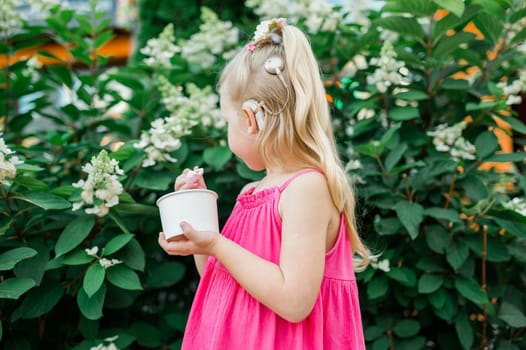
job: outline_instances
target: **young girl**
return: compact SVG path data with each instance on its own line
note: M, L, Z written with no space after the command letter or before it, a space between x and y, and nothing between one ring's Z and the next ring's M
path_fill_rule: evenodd
M295 27L286 24L284 18L262 22L257 28L254 40L233 58L223 71L219 83L222 113L228 124L228 143L232 151L254 170L266 169L266 175L260 182L248 184L241 192L236 204L221 233L196 231L187 223L181 223L186 238L168 242L161 232L159 245L170 255L194 255L201 278L187 324L182 348L192 350L207 349L252 349L323 350L365 349L356 282L353 267L364 268L370 255L359 238L355 223L353 193L338 157L332 133L329 109L316 60L306 36ZM184 183L187 170L176 180L176 189L205 188L204 182Z

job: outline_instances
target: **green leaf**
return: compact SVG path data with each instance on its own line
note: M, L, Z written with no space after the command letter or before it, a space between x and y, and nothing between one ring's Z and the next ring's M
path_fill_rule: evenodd
M382 297L385 296L388 290L389 283L387 278L383 275L378 275L373 278L367 285L367 295L370 300L377 299Z
M493 221L500 227L504 228L505 231L517 237L522 238L526 238L526 225L519 220L513 220L512 215L508 218L504 217L492 217Z
M438 290L442 285L444 281L444 280L443 276L435 274L423 274L419 280L418 283L418 292L422 294L427 294L432 293Z
M512 327L517 328L521 328L526 327L526 317L522 311L514 305L506 301L503 301L500 308L498 313L498 317L504 321Z
M461 45L469 42L475 38L474 34L466 32L459 32L451 36L445 36L440 39L435 47L433 51L433 57L439 59L445 57L456 49L460 47Z
M36 285L36 283L33 279L29 278L20 278L16 277L14 278L9 278L0 283L0 299L17 299L23 294Z
M463 14L465 9L464 1L462 0L432 0L441 7L449 11L454 14L458 17L462 17Z
M67 254L60 257L61 258L60 262L65 265L84 265L93 261L94 257L87 254L85 250L84 249L80 249L71 252Z
M83 288L89 298L91 298L100 288L103 284L105 276L106 271L104 267L99 264L101 263L95 262L87 271L83 279Z
M132 270L122 265L116 265L108 268L107 275L107 280L114 285L120 288L130 290L143 290L138 275Z
M29 258L24 260L19 263L14 267L13 271L16 277L32 278L36 282L37 286L41 284L45 271L45 267L49 260L49 247L43 243L37 241L35 242L31 242L31 247L37 251L37 254Z
M125 233L115 237L108 242L104 248L103 252L103 256L107 256L112 254L118 251L126 245L134 236L133 234Z
M452 240L446 250L446 259L451 266L457 271L465 262L469 256L469 247L464 241L460 240Z
M100 34L95 38L94 45L96 48L100 48L101 47L112 39L113 39L114 35L112 31L110 30Z
M375 25L410 37L421 38L424 36L424 32L421 26L415 18L404 17L398 16L391 16L378 19L374 23Z
M457 211L453 209L447 209L435 207L431 207L433 208L429 208L425 209L424 213L426 216L430 216L435 218L439 220L446 220L451 222L460 223L462 222Z
M109 215L109 216L125 234L131 235L121 218L116 212L111 212Z
M428 299L430 303L434 308L439 309L443 307L446 300L446 293L444 289L439 289L433 293L429 294L428 295Z
M25 163L24 163L16 166L17 170L17 172L20 171L25 172L23 171L32 172L39 172L45 170L44 168L37 166Z
M102 310L104 302L106 291L106 286L102 285L100 289L90 298L86 293L83 288L78 290L77 299L77 304L82 314L88 319L93 320L97 320L103 316Z
M467 314L462 312L458 314L455 320L455 327L458 338L463 348L467 350L472 349L473 344L474 340L474 331Z
M455 29L459 28L463 26L473 18L481 9L479 6L468 5L465 10L461 18L457 17L455 14L451 13L434 24L433 32L434 44L450 29Z
M468 112L486 109L490 109L496 106L498 102L496 101L483 101L478 103L470 102L466 104L466 111Z
M477 28L481 31L485 38L492 41L493 43L497 43L502 34L503 28L502 22L495 16L491 14L482 12L478 14L473 20L473 21Z
M389 348L389 340L387 336L385 335L379 338L374 341L371 347L371 350L388 350Z
M70 88L73 88L73 79L71 74L72 70L68 69L66 66L58 65L49 65L48 69L52 75L53 76L55 77L57 82L61 84L63 84Z
M478 135L475 141L476 154L479 158L483 159L492 155L498 150L500 149L499 143L497 138L494 133L489 131L485 131Z
M411 337L415 335L419 332L421 328L420 324L417 320L411 319L404 319L396 323L392 330L398 336L402 338L404 338Z
M400 220L409 233L409 234L413 240L418 236L420 223L424 220L424 208L420 205L416 203L411 202L404 200L402 200L395 205L394 208Z
M166 191L175 180L174 175L169 172L160 172L160 171L153 173L149 171L141 170L133 182L135 186L146 189L160 191Z
M410 339L405 339L399 342L398 346L395 348L398 350L406 350L423 349L425 348L426 338L422 336L418 336Z
M49 312L60 300L64 294L64 287L59 283L50 283L52 284L43 285L33 289L28 292L23 301L21 306L22 312L22 318L29 319L39 317Z
M119 213L132 215L137 214L143 215L154 216L158 217L160 211L155 206L142 204L138 203L121 203L116 208Z
M469 278L460 276L455 279L454 283L455 287L459 293L467 299L471 301L476 304L480 305L488 302L487 296L480 285L472 278Z
M444 299L443 306L440 308L434 308L433 310L436 315L444 320L448 321L450 324L453 320L453 318L456 314L457 306L456 308L457 302L457 298L453 298L451 295L446 292L444 294ZM445 289L441 289L442 291Z
M137 322L132 324L130 328L131 333L135 335L137 340L137 343L145 347L152 348L157 348L157 349L161 348L161 334L158 328L150 324L142 322Z
M89 234L92 230L95 224L95 217L91 215L84 215L78 217L69 223L65 228L59 237L55 246L56 258L72 250L78 246Z
M469 88L469 84L468 80L447 78L448 79L445 79L441 85L442 88L448 90L465 90Z
M13 198L19 199L40 207L46 210L59 209L66 209L71 207L71 203L61 197L49 193L39 192L29 192L22 195L13 196Z
M134 237L126 246L122 249L117 252L116 257L120 260L126 265L131 268L139 271L143 271L145 266L145 255L144 251L142 247Z
M25 259L27 259L36 255L37 251L31 248L25 247L20 247L5 252L0 255L0 271L11 270L16 264Z
M154 265L149 272L145 283L148 287L155 288L162 288L169 287L179 282L184 277L186 270L186 265L180 262L174 261L170 262L160 263Z
M416 101L429 99L429 97L424 91L416 90L410 90L406 91L400 92L394 95L394 97L398 99L402 99L412 101Z
M416 273L412 269L405 267L391 267L389 271L385 274L390 278L395 280L399 282L403 285L410 288L416 287L417 283Z
M414 119L419 117L420 116L418 108L412 107L395 107L389 111L389 118L396 121L401 121Z
M43 191L47 191L48 189L48 185L44 182L33 177L27 176L17 176L14 181L16 183L19 185L24 187L30 190Z
M426 17L432 15L436 9L436 7L431 1L427 0L406 0L402 1L387 1L385 5L382 8L382 12L395 13L408 13L423 17Z
M391 171L395 165L399 162L401 158L405 153L407 151L408 147L406 143L402 143L387 155L385 162L385 166L388 171Z
M364 329L364 336L365 340L370 341L371 341L378 338L384 334L385 330L384 328L377 325L372 325L374 326L369 326Z
M203 159L208 165L212 166L216 170L221 170L226 163L231 159L233 155L231 151L228 147L224 146L216 146L218 147L207 148L203 153Z
M516 152L512 153L502 153L496 154L485 160L488 162L523 162L526 158L526 152Z
M513 117L501 117L502 120L506 123L510 125L513 130L518 132L522 134L526 134L526 125L522 121L517 118Z

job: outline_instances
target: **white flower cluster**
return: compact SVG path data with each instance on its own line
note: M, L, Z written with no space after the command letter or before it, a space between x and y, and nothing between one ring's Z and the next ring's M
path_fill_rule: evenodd
M165 77L161 76L159 80L159 89L162 95L162 101L170 114L168 117L157 119L151 123L151 128L147 131L142 133L140 142L134 146L144 150L147 156L141 166L146 167L152 166L159 162L167 161L175 163L178 160L174 158L169 153L178 149L181 145L180 138L191 133L191 129L195 126L199 124L205 127L218 128L223 128L225 124L218 107L219 97L213 93L211 88L200 89L194 84L188 84L185 89L189 96L187 98L183 93L183 87L172 85Z
M58 0L29 0L29 1L31 8L31 12L36 16L39 18L45 18L49 16L50 14L50 9L62 3Z
M380 261L378 261L380 254L376 254L378 255L372 255L370 258L370 265L375 269L377 269L385 272L389 272L390 270L390 262L388 259L384 259ZM379 220L379 217L376 217L375 220Z
M511 200L503 204L504 208L515 211L516 212L521 215L526 217L526 201L524 198L516 197Z
M98 246L94 246L91 248L86 248L85 251L87 255L92 256L98 259L99 264L106 269L114 265L122 263L122 261L118 259L112 259L102 258L97 255L97 254L99 250Z
M524 17L512 24L508 23L503 24L506 31L506 35L505 42L507 43L511 43L511 42L526 26L526 17L525 19ZM523 40L517 47L517 51L522 54L526 54L526 41Z
M100 344L96 346L91 347L90 350L116 350L120 349L114 344L114 341L118 339L118 335L114 335L116 336L105 338L103 342L103 343Z
M86 164L82 167L82 171L88 174L87 180L80 180L72 185L77 188L82 188L81 197L81 201L73 204L73 211L89 205L90 207L85 209L86 214L94 214L101 217L107 215L110 207L116 206L119 202L119 196L123 191L123 187L118 178L118 175L124 175L123 170L119 168L118 161L110 158L107 151L103 150L96 156L92 157L91 162Z
M204 69L212 67L216 62L219 56L226 60L232 58L237 51L239 46L239 30L233 26L230 21L221 21L215 12L205 7L201 7L201 19L202 23L199 27L199 31L191 36L189 40L180 42L181 50L181 55L188 63L197 65Z
M4 139L0 136L0 184L10 185L9 179L14 179L16 175L16 166L24 162L17 157L12 154L16 153L6 146Z
M143 55L147 56L144 60L145 64L153 68L171 68L171 58L177 53L181 51L181 48L174 44L175 38L173 25L171 22L163 29L158 38L153 38L148 40L145 47L140 50Z
M16 8L21 5L20 0L0 0L0 39L8 37L21 28L22 24L22 14Z
M378 67L373 74L367 77L367 83L370 85L375 85L380 93L385 93L390 86L401 85L407 85L408 81L400 72L405 69L405 62L396 60L397 55L390 41L384 41L379 58L375 57L370 60L370 64Z
M42 67L43 66L36 56L33 56L26 61L26 66L22 71L22 75L30 78L32 83L34 83L38 81L40 77L39 71Z
M506 104L509 105L515 104L519 104L523 101L520 95L520 92L526 91L526 69L521 69L518 73L518 79L513 80L509 85L507 81L499 82L496 87L503 89L503 94L507 96Z
M255 13L262 18L276 18L283 17L287 18L287 22L293 24L304 23L309 33L315 33L321 31L334 31L337 27L338 23L342 21L344 14L336 9L330 2L323 0L297 0L289 1L267 0L247 0L245 4L248 8L253 8Z
M464 159L470 160L475 159L476 148L471 143L462 137L462 132L466 126L466 122L462 121L450 127L446 124L441 124L433 131L426 132L428 135L433 137L433 143L437 151L442 152L449 152L453 159L457 160Z

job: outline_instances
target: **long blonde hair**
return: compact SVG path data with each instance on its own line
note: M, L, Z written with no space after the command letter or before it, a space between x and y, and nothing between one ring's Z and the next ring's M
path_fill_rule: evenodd
M344 213L354 256L355 268L362 271L369 262L370 252L361 240L358 234L355 215L355 197L353 188L344 170L337 152L332 129L330 112L318 64L315 58L308 40L302 31L291 25L283 25L277 34L282 37L282 43L277 43L269 38L257 41L254 50L243 49L227 64L222 73L219 82L220 87L227 86L229 96L235 102L240 104L247 99L254 99L262 103L265 114L265 126L258 134L259 150L265 164L282 165L283 159L294 159L312 168L320 169L325 174L332 200L338 211ZM278 56L284 61L284 67L280 77L269 73L264 69L265 62L272 56ZM284 85L279 79L283 77Z

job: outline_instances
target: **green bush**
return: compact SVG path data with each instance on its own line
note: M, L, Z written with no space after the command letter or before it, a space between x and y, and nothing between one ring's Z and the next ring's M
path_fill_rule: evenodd
M526 188L524 138L526 127L512 107L526 90L524 6L519 0L431 0L386 1L381 9L320 6L305 7L308 2L298 1L296 7L267 6L271 2L249 0L247 14L234 24L220 20L214 11L202 7L199 31L180 37L185 30L171 24L137 52L137 60L124 67L109 67L109 58L95 54L113 35L105 15L90 1L92 12L83 15L58 7L50 8L44 25L27 25L9 1L0 6L10 25L0 25L0 54L9 58L25 48L53 41L67 46L72 60L62 61L46 51L38 54L58 61L43 68L29 56L6 67L0 77L0 116L2 136L0 140L0 292L1 344L3 348L101 349L112 344L120 348L178 348L197 279L191 258L169 257L158 248L157 235L161 228L155 199L171 190L176 174L186 167L204 166L208 186L219 194L220 219L224 222L242 185L263 175L251 171L230 153L214 87L218 73L230 53L246 43L257 23L249 18L283 16L308 32L324 73L338 144L359 197L358 214L361 232L371 249L382 253L365 272L359 273L362 313L366 340L370 349L470 349L474 348L517 349L525 347L526 263ZM502 152L494 130L502 129L496 118L509 124L505 131L514 137L514 152ZM468 31L474 25L480 33ZM499 171L489 165L500 164Z

